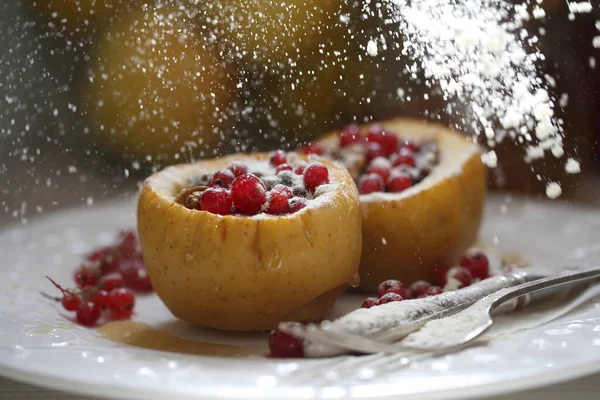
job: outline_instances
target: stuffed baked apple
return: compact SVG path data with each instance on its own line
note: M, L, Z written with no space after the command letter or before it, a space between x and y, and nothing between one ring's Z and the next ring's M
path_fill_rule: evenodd
M363 246L360 270L361 287L373 291L384 279L398 279L407 285L418 280L432 280L438 267L456 264L463 252L475 242L482 217L486 184L486 170L480 159L481 154L477 145L470 142L462 135L440 125L399 119L368 126L348 126L340 132L331 133L304 150L338 160L347 167L359 188L363 219Z
M169 167L148 178L140 191L138 206L138 230L145 263L155 291L175 316L198 325L220 329L246 331L272 329L282 320L313 321L320 320L356 275L361 253L361 215L357 189L350 175L345 168L328 160L316 161L278 151L270 154L238 155Z

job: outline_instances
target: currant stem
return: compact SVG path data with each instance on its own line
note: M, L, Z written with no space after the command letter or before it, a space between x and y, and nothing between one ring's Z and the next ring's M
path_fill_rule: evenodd
M40 294L44 297L51 300L58 302L61 300L60 298L52 296L44 292L40 291Z

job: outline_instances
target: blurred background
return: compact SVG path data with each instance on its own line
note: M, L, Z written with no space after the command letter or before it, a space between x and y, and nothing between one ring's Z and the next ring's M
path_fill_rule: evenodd
M91 206L106 198L132 196L145 175L165 165L233 152L295 147L344 124L405 116L437 120L449 125L458 122L444 112L444 103L435 91L405 74L404 65L410 62L401 53L401 46L388 46L375 57L365 56L368 39L379 36L386 43L401 43L396 26L384 24L389 9L376 3L335 0L188 0L151 2L134 0L13 0L0 3L0 203L0 225L27 220L44 212L76 205ZM542 3L547 18L529 22L529 31L545 30L539 45L546 57L543 70L556 78L555 96L568 95L568 106L557 112L565 123L565 158L546 157L532 166L523 161L523 150L508 142L496 148L501 163L490 175L490 187L542 197L547 184L536 177L540 170L563 186L563 196L558 200L600 203L600 69L600 50L592 46L593 37L600 35L595 25L600 18L600 8L571 20L565 0L547 0ZM568 175L563 171L567 155L581 161L582 174ZM411 96L398 97L398 87ZM363 12L366 3L372 12Z

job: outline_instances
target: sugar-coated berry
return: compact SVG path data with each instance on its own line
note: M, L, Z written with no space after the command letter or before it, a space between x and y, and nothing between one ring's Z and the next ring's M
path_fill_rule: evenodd
M397 280L391 279L383 282L378 286L378 297L382 297L384 295L388 293L395 293L403 297L404 299L408 297L406 290L401 282Z
M266 188L263 182L259 178L252 174L244 174L235 179L232 184L231 192L233 203L238 209L247 214L254 215L258 213L266 202Z
M229 170L233 173L235 177L237 177L244 174L248 172L248 167L243 163L239 161L232 161L228 167Z
M307 165L307 163L303 161L301 161L297 163L294 168L294 173L298 175L302 175Z
M299 197L294 197L290 199L289 199L288 203L290 208L290 212L294 213L306 207L307 203L306 199Z
M319 186L329 182L329 172L326 166L319 162L315 162L308 165L305 169L303 174L304 180L305 185L308 190L313 191Z
M367 134L367 141L377 143L381 146L384 156L389 156L394 153L398 149L399 145L399 140L398 136L393 133L389 132L378 126L375 126L370 128Z
M379 143L373 142L366 142L364 145L366 158L369 162L374 159L378 157L386 157L386 156L385 152Z
M432 286L431 283L430 283L426 281L420 280L412 283L408 289L407 294L408 292L408 297L411 299L417 298L422 295Z
M215 173L212 178L210 184L212 186L218 186L224 188L230 188L231 185L236 176L234 174L231 170L227 169L226 170L222 170Z
M285 151L281 150L276 150L270 154L270 164L274 166L277 166L287 162L287 154Z
M377 157L372 160L369 164L367 168L367 173L370 174L374 173L380 175L384 181L387 181L391 171L391 164L387 158L383 157Z
M374 297L370 297L366 299L363 302L361 307L367 309L377 305L377 303L379 299Z
M201 209L214 214L225 215L230 214L232 205L232 196L230 191L221 187L213 187L205 190L202 194L200 198Z
M462 257L460 261L460 265L468 269L474 279L482 280L486 279L490 276L489 271L489 261L486 255L481 250L477 249L471 249L465 253Z
M303 342L299 339L293 336L278 330L272 330L269 335L269 341L270 356L278 358L301 358L304 356L303 349Z
M413 152L406 148L402 148L398 153L393 154L390 158L391 163L393 167L402 166L407 166L414 167L416 163L415 160L415 156Z
M323 148L319 143L313 142L307 145L302 149L304 154L309 155L307 154L312 154L321 155L325 152Z
M347 126L343 128L340 134L340 139L339 137L340 142L339 145L341 149L351 144L359 142L362 138L360 134L360 128L356 125L352 124Z
M282 193L276 191L272 191L268 193L268 206L266 212L272 215L285 214L289 213L290 209L288 202L288 197Z
M290 199L290 198L294 197L292 190L288 187L284 185L280 184L276 184L272 189L273 192L277 192L283 194L286 198Z
M416 297L419 298L424 298L433 296L438 295L444 292L445 291L441 288L437 286L431 286L430 288L426 289L424 293Z
M446 282L442 287L446 290L454 290L469 286L471 285L472 281L472 277L468 269L464 267L460 266L456 266L449 269L446 274Z
M378 299L377 304L378 306L381 305L393 302L397 302L402 301L406 298L396 293L391 292L385 294Z
M402 174L395 173L390 176L387 182L387 188L389 192L396 193L401 192L411 187L412 187L413 183L411 178L408 173Z
M278 174L283 171L293 171L293 167L286 163L285 163L278 165L276 168L276 174Z
M380 175L376 174L370 174L364 175L359 179L359 184L358 186L360 194L368 194L376 192L381 192L385 190L385 184L383 180Z

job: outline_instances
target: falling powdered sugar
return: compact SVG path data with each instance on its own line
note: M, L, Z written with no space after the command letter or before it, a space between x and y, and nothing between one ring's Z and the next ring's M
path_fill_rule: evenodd
M417 71L422 71L429 87L439 86L448 105L447 111L457 117L462 129L473 131L478 136L482 136L489 147L493 147L505 138L510 138L519 143L525 143L525 161L530 162L543 157L547 151L558 158L562 153L563 135L562 121L555 116L556 100L547 89L554 85L554 79L541 73L538 64L546 58L537 48L538 37L526 31L523 23L533 18L544 20L545 11L533 0L514 5L509 0L466 0L462 1L442 0L390 0L397 10L394 19L390 23L399 25L399 32L403 39L403 54L409 56L414 60L405 69L415 80ZM571 9L583 13L588 7L588 2L570 3ZM496 165L495 155L484 155L484 161L492 167Z

